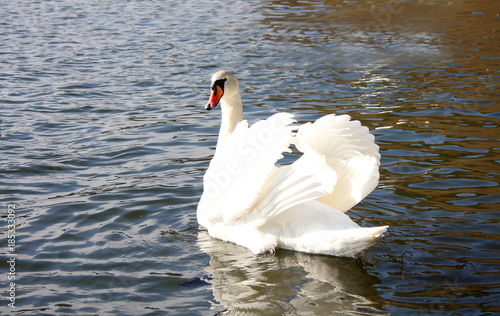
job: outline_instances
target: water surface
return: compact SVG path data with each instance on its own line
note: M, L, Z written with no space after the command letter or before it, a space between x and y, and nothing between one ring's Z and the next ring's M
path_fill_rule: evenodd
M500 312L499 183L499 33L500 6L497 1L240 1L227 2L217 1L27 1L3 2L0 14L0 203L2 219L1 311L20 315L39 314L152 315L179 314L325 315L329 314L490 315ZM240 80L246 116L252 123L279 111L293 112L302 123L330 113L348 114L370 128L382 154L381 179L377 189L348 213L361 226L391 225L382 240L356 259L309 255L285 251L257 256L238 246L210 239L197 225L195 211L202 189L202 178L215 148L220 117L218 111L205 112L211 73L221 69L232 70ZM8 249L8 208L16 208L15 249ZM15 291L9 290L9 259L15 255ZM8 306L11 293L15 293L15 309Z

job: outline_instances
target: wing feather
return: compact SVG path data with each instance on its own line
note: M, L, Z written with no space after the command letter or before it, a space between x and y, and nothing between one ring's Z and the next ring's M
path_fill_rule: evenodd
M377 186L379 177L380 154L374 140L374 136L369 133L368 128L361 126L360 121L351 121L349 115L327 115L312 123L305 124L298 130L296 146L299 150L305 153L314 152L325 157L326 162L335 172L338 177L333 192L317 199L321 202L335 209L345 212L364 198Z
M275 165L276 161L282 157L282 153L287 151L292 140L292 124L294 120L292 114L278 113L249 127L246 121L240 122L235 129L226 139L223 143L218 145L216 152L204 177L204 191L197 210L200 225L207 226L209 222L216 223L224 222L229 223L243 217L251 211L260 198L262 189L277 167Z

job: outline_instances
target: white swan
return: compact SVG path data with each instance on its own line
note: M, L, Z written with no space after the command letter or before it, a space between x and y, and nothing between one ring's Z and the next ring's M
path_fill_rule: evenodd
M205 109L212 110L220 101L222 112L222 121L216 150L204 177L204 191L197 208L197 218L200 225L206 227L210 236L246 247L256 254L282 248L310 253L344 256L353 256L375 243L388 226L374 227L360 227L344 213L370 193L378 184L380 157L373 136L357 121L351 121L348 115L326 115L315 122L296 127L291 114L278 113L249 127L247 121L243 120L243 109L237 79L228 71L219 71L211 77L211 95ZM280 166L275 165L292 143L304 154L294 163Z

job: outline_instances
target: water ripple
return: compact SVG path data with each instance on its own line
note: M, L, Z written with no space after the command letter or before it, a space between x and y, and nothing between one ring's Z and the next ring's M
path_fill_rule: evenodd
M439 2L303 1L237 1L231 4L203 1L133 1L119 2L37 1L4 2L0 17L0 140L1 144L0 183L1 218L8 219L8 205L16 206L16 314L225 314L243 312L274 314L405 314L418 313L478 315L498 313L498 241L499 111L496 7L489 1L455 3ZM347 113L370 128L382 154L380 186L348 214L361 225L391 225L386 236L358 259L332 258L283 252L256 256L236 246L210 239L198 227L195 214L202 187L202 178L216 145L219 122L218 111L204 112L210 74L222 67L234 71L240 80L246 116L251 123L279 111L295 112L300 123L331 113ZM4 274L11 267L2 259L0 267ZM0 227L1 237L7 239L8 227ZM3 247L2 254L7 258L13 253ZM0 311L10 310L5 299Z

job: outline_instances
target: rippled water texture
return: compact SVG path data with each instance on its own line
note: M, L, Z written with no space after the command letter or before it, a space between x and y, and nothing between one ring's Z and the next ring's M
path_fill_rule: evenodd
M34 314L123 315L204 314L288 315L373 314L493 315L500 312L499 152L500 2L495 0L437 1L158 1L21 1L3 1L0 13L0 164L1 260L0 265L1 311L22 315ZM253 123L278 111L292 111L301 122L314 120L327 113L347 113L370 128L382 153L380 186L348 214L362 226L391 225L384 238L357 259L307 255L285 251L257 256L238 246L210 239L198 226L194 212L202 190L202 178L215 148L220 117L219 110L206 112L203 107L208 97L210 74L221 69L232 70L240 80L247 118ZM15 225L9 234L9 216L15 216ZM14 295L15 308L7 306Z

